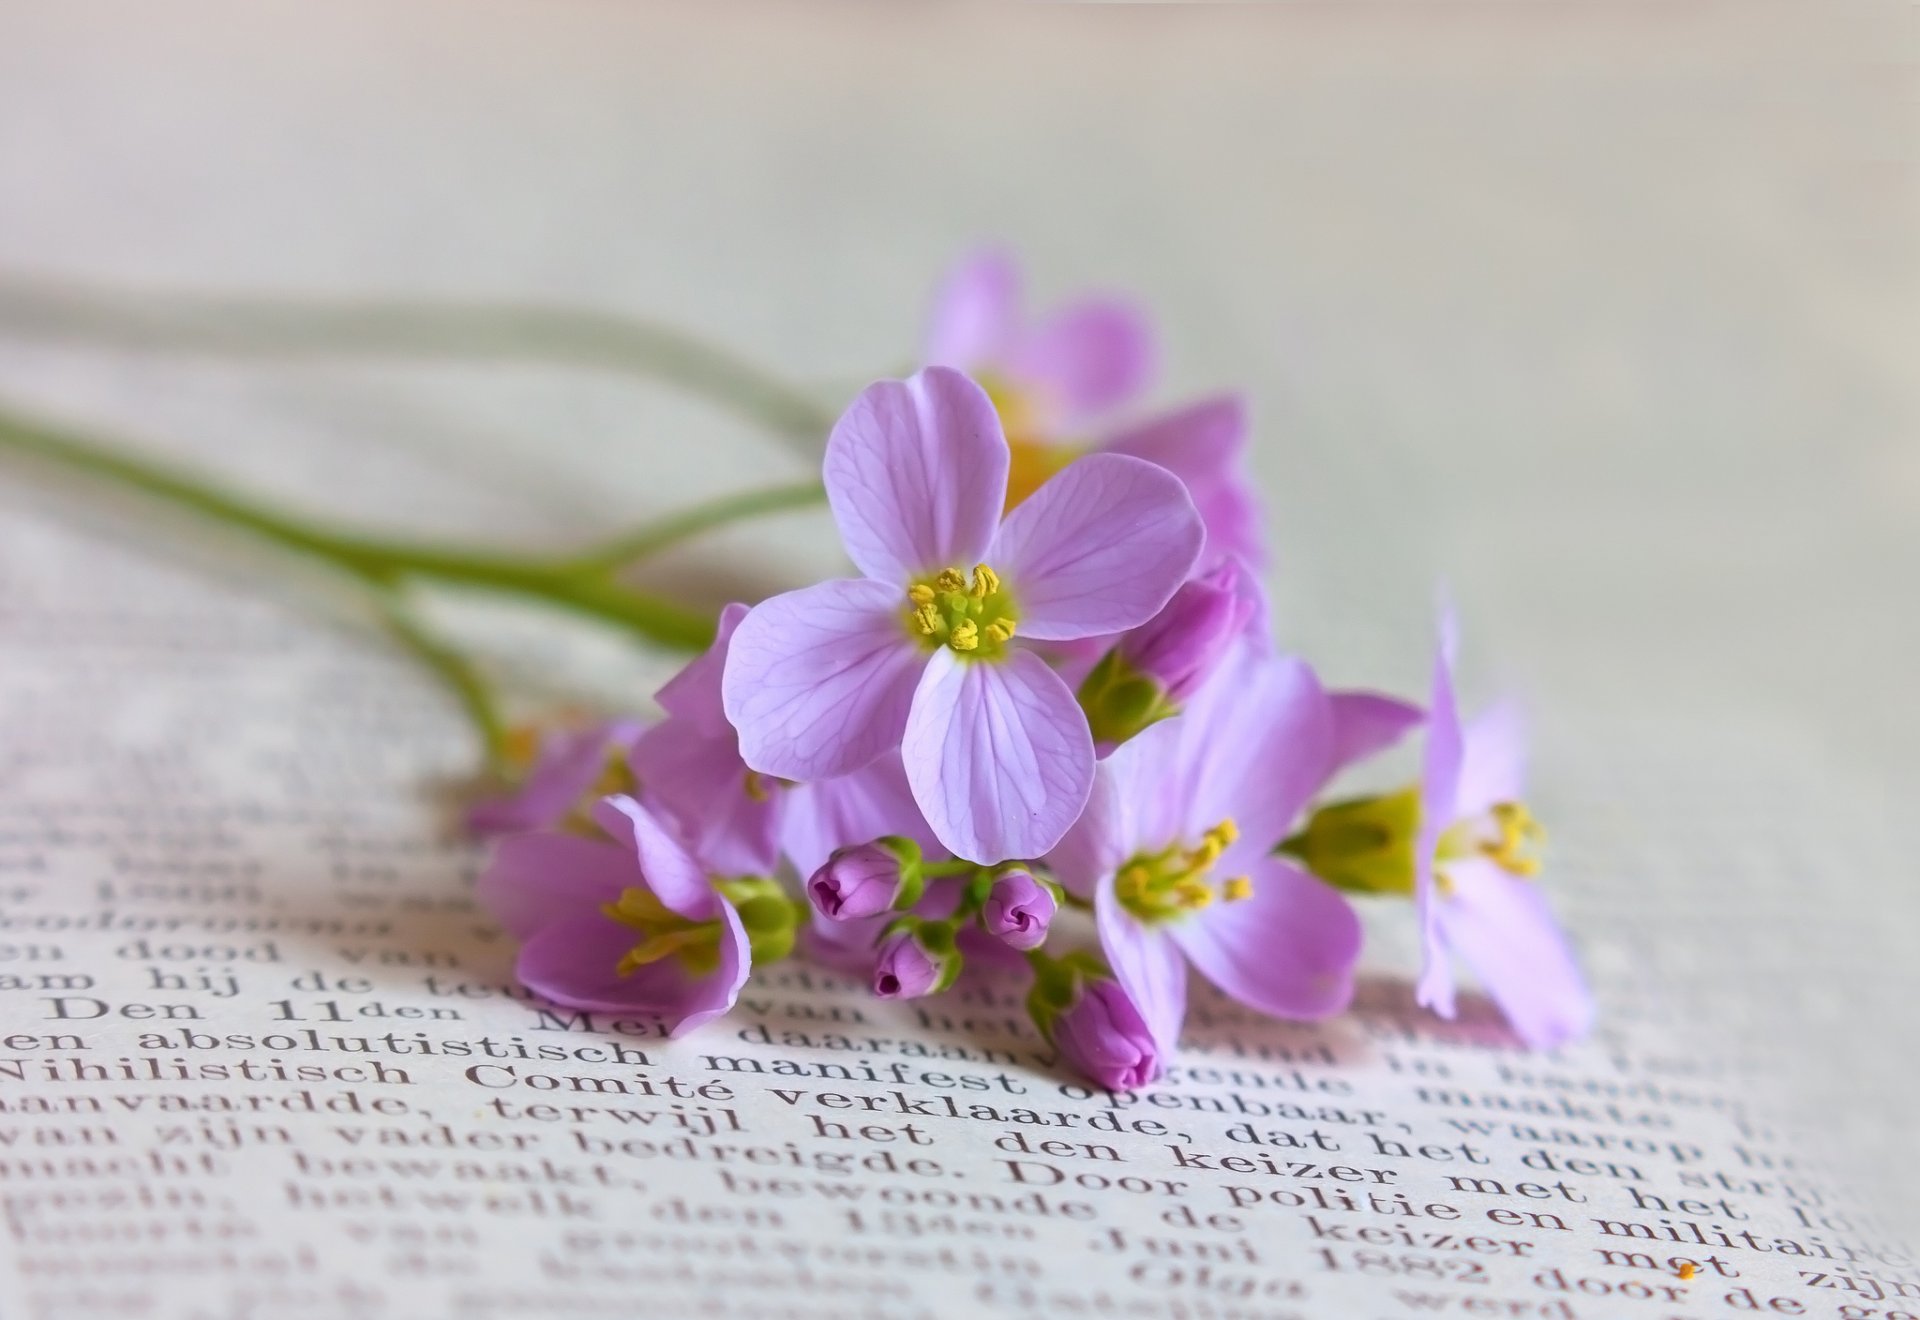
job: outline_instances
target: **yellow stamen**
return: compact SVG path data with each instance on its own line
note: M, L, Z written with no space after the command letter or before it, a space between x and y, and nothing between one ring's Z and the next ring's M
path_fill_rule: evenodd
M987 636L993 640L1003 644L1013 637L1016 627L1016 621L1009 618L1001 617L988 624L985 630Z
M1250 898L1252 894L1252 883L1250 877L1243 875L1228 878L1222 885L1222 896L1226 901L1235 902Z
M533 723L520 723L505 730L502 749L503 757L509 765L517 769L523 769L532 764L538 753L543 736L542 727Z
M1538 850L1544 840L1544 831L1524 805L1516 802L1502 802L1494 805L1489 813L1498 832L1498 839L1479 843L1478 851L1512 874L1524 877L1538 875L1541 865Z
M1211 905L1215 898L1215 891L1199 879L1185 879L1174 885L1174 892L1187 910L1201 910Z
M966 652L975 650L979 644L978 628L972 620L963 620L952 627L948 640L949 647L957 651Z
M992 569L984 563L975 565L970 593L975 599L982 599L999 591L1001 584L999 579Z
M744 785L744 792L749 799L757 803L762 803L768 800L769 794L765 783L759 773L750 769L745 772Z
M961 592L966 588L966 580L959 570L950 567L942 570L936 577L933 584L934 589L940 592L950 593Z
M919 605L913 612L914 625L922 635L931 636L937 633L941 620L936 607L930 602Z
M935 592L931 587L923 583L916 583L908 588L908 599L914 606L922 608L930 606L935 602Z
M1220 840L1223 846L1231 845L1240 837L1236 822L1231 817L1227 817L1218 823L1209 833Z

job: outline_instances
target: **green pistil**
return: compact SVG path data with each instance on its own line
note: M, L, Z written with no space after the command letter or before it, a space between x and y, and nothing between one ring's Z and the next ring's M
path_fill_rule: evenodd
M1278 851L1299 860L1309 871L1337 888L1352 893L1412 897L1415 881L1415 852L1419 822L1420 799L1417 787L1396 793L1334 803L1315 811L1304 829L1279 845Z
M916 581L908 587L905 621L909 633L921 640L930 650L945 646L968 659L999 659L1017 628L1017 609L1009 591L990 567L981 563L974 568L971 581L956 568L946 568L933 577Z

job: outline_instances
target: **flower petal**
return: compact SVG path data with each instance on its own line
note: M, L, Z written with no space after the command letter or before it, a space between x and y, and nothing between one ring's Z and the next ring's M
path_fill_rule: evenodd
M1095 895L1095 919L1102 950L1117 980L1144 1019L1162 1056L1170 1056L1177 1046L1187 1003L1187 975L1185 959L1167 933L1146 928L1122 907L1116 896L1111 874L1101 881Z
M957 856L985 864L1013 858L1037 858L1056 845L1084 808L1093 782L1094 756L1088 724L1066 684L1034 653L1017 649L998 662L965 662L946 649L935 652L914 697L903 744L903 757L913 793L935 834Z
M555 827L582 801L607 768L608 758L634 742L644 727L638 720L612 720L585 728L552 734L544 739L536 762L515 793L477 803L468 814L469 829L486 836Z
M637 932L596 912L547 927L523 946L516 962L516 974L522 983L554 1002L591 1011L656 1014L669 1021L672 1036L681 1035L729 1009L745 981L749 964L745 932L730 906L723 905L718 967L708 975L693 975L678 959L668 958L643 966L622 977L617 971L620 961L639 939Z
M790 788L793 803L782 824L781 847L801 878L811 876L834 850L892 834L913 838L932 861L946 857L913 797L899 752L890 752L849 774Z
M998 361L1017 328L1021 287L1020 271L1010 254L998 248L982 250L965 258L948 273L936 295L924 349L926 363L970 370Z
M1524 1041L1533 1048L1552 1048L1589 1033L1595 1018L1595 1004L1574 957L1538 885L1487 862L1468 860L1451 864L1447 870L1454 892L1440 903L1439 918L1451 947L1465 960Z
M1084 898L1093 896L1100 878L1113 874L1132 852L1158 850L1180 834L1186 820L1180 782L1168 772L1176 763L1182 720L1177 718L1155 723L1096 764L1094 782L1085 810L1046 859L1053 876L1071 893Z
M905 599L899 587L874 580L834 580L771 598L754 607L734 632L722 686L727 717L738 731L744 763L763 774L803 781L850 772L898 744L925 655L905 633Z
M632 797L615 794L596 803L592 812L595 823L619 844L631 849L637 863L637 879L670 910L689 920L709 920L721 903L705 870L667 826Z
M1228 557L1237 557L1257 567L1267 560L1258 498L1240 468L1249 428L1244 400L1239 394L1206 399L1116 433L1098 446L1101 452L1131 455L1162 466L1183 480L1202 517L1208 537L1200 562L1209 567Z
M1057 416L1059 424L1069 428L1127 401L1147 388L1157 364L1157 350L1150 323L1136 306L1116 299L1092 298L1069 305L1048 316L1021 339L1004 362L1007 372L1039 393Z
M1381 694L1354 690L1329 693L1328 699L1333 720L1333 745L1329 773L1334 773L1393 745L1424 718L1424 712L1417 705Z
M1010 513L986 558L1005 581L1017 607L1019 636L1042 640L1070 640L1133 628L1153 617L1186 579L1204 542L1204 529L1185 489L1174 475L1142 459L1104 454L1077 459Z
M671 716L703 734L732 733L723 709L722 684L726 659L732 635L749 611L748 605L736 602L725 605L718 617L715 639L708 649L690 662L655 693L655 701Z
M1182 724L1181 744L1172 761L1192 777L1185 824L1194 833L1231 817L1241 837L1234 849L1262 855L1284 837L1312 795L1325 783L1333 739L1333 716L1318 678L1304 661L1289 655L1264 655L1256 646L1245 644L1213 674L1176 723Z
M1450 607L1442 606L1428 708L1428 728L1421 780L1421 820L1416 852L1416 906L1421 933L1423 965L1416 987L1416 1002L1449 1019L1455 1015L1455 988L1445 934L1441 926L1434 874L1435 855L1440 837L1455 819L1455 806L1463 756L1463 736L1452 672L1456 647L1456 627Z
M830 504L847 551L862 573L903 591L909 580L952 566L964 572L981 559L990 542L1004 504L1010 452L994 407L982 387L955 369L935 365L903 381L882 381L865 388L834 426L827 445L823 473Z
M632 853L604 841L567 833L541 832L513 836L500 841L476 883L475 896L507 931L523 942L547 926L616 899L622 890L641 882Z
M1499 802L1518 802L1523 796L1526 762L1525 720L1518 703L1508 699L1486 709L1466 723L1462 731L1462 758L1455 796L1454 813L1456 818L1478 815Z
M737 737L729 725L718 735L703 735L678 716L648 731L637 741L630 759L639 782L641 802L673 824L703 866L720 874L770 874L777 856L776 831L789 791L749 770L739 755Z
M1362 944L1361 924L1349 904L1329 886L1286 861L1267 856L1254 861L1248 871L1252 894L1243 900L1216 903L1195 916L1170 926L1170 936L1195 967L1225 993L1264 1014L1295 1019L1318 1019L1342 1011L1352 999L1354 969Z

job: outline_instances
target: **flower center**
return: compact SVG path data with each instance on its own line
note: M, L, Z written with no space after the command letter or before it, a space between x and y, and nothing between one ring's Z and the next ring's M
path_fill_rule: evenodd
M1493 805L1485 815L1458 822L1441 837L1436 853L1436 863L1476 856L1489 859L1511 874L1525 878L1536 876L1541 868L1540 850L1545 841L1545 831L1524 805L1517 802L1501 802Z
M629 949L616 966L616 974L625 978L640 968L673 956L679 959L688 972L697 975L711 974L717 967L721 924L718 920L692 922L669 909L647 889L636 887L624 889L617 900L603 905L601 911L611 919L640 933L641 939Z
M1229 817L1206 831L1197 846L1189 848L1176 844L1153 854L1136 854L1121 867L1116 878L1116 894L1123 907L1144 923L1163 923L1206 908L1218 899L1233 902L1250 897L1253 885L1247 875L1232 876L1216 884L1210 883L1210 873L1225 849L1239 837L1236 823Z
M945 568L933 578L912 583L907 590L909 607L906 616L908 630L933 649L943 645L971 659L999 659L1014 634L1017 622L1014 603L996 573L984 563L974 567L971 583L957 568Z

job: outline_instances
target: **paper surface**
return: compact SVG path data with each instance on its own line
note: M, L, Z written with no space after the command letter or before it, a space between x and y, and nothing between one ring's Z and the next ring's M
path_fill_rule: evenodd
M841 14L734 34L694 9L631 19L591 10L247 15L209 5L201 28L81 8L8 10L0 55L0 261L9 272L151 286L526 297L676 318L803 376L856 380L905 360L938 266L980 232L1017 240L1046 295L1095 280L1143 294L1165 318L1171 393L1252 381L1283 636L1336 681L1421 689L1433 578L1447 576L1465 618L1471 693L1516 677L1535 715L1550 883L1603 1003L1596 1039L1555 1056L1518 1052L1476 996L1450 1026L1412 1008L1407 913L1377 910L1356 1008L1318 1028L1261 1021L1200 990L1174 1072L1125 1102L1078 1089L1000 996L890 1006L797 961L757 979L731 1018L688 1040L530 1003L510 985L511 948L469 898L478 852L454 837L452 803L475 752L450 702L408 661L277 559L6 468L0 502L0 1316L42 1318L983 1315L1873 1317L1920 1313L1920 1267L1882 1211L1913 1176L1911 860L1885 808L1911 787L1913 612L1900 608L1920 496L1911 387L1898 370L1912 315L1912 142L1892 135L1911 81L1858 79L1875 33L1594 20L1560 31L1240 18L1186 28L947 17L874 29ZM562 547L702 494L805 472L806 462L717 415L600 374L396 363L232 361L52 342L17 324L0 341L0 396L367 525ZM639 700L669 669L566 621L455 604L445 617L534 693ZM803 514L679 554L658 576L681 591L753 596L834 568L831 529Z

